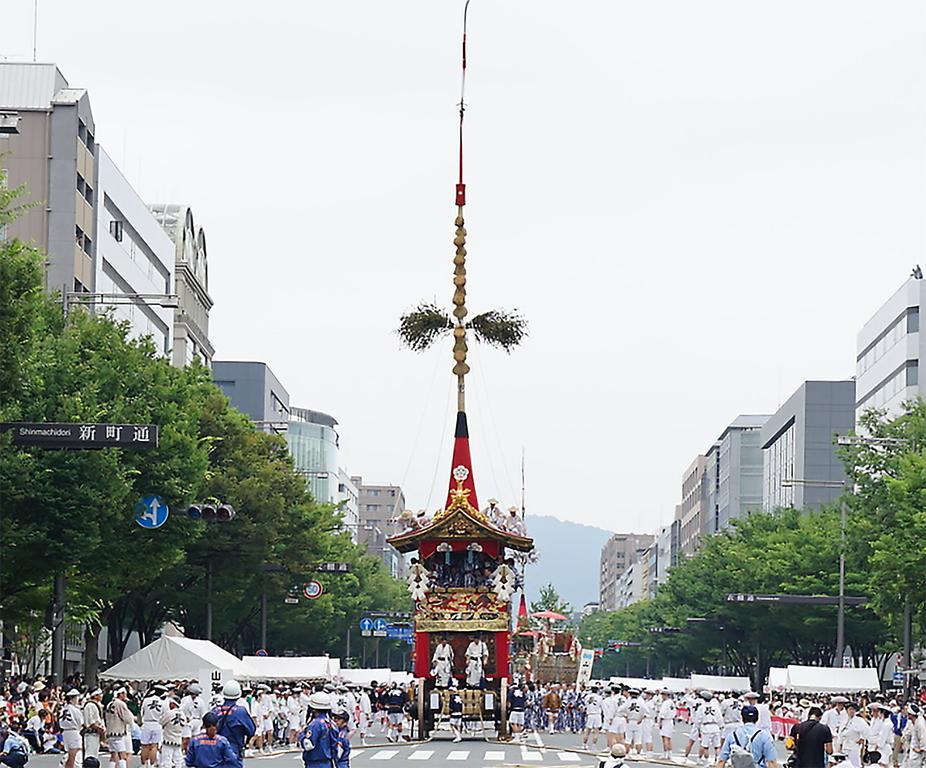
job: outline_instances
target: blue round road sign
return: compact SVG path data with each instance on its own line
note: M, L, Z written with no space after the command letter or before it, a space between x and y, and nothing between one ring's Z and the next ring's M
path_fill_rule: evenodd
M135 521L138 525L146 529L156 529L162 526L167 521L169 514L169 508L161 497L153 495L147 495L137 501L134 510L136 514Z
M267 657L268 655L268 651L264 649L260 649L255 652L255 656L260 657Z

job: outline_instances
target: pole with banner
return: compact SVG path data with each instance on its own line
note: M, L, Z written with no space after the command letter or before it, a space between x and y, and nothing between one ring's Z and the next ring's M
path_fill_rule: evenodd
M583 649L581 653L576 682L577 687L587 685L591 678L595 655L594 649Z

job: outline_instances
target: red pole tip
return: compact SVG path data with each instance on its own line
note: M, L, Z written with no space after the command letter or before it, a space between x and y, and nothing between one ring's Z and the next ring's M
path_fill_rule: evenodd
M456 206L465 206L465 184L459 182L456 186Z

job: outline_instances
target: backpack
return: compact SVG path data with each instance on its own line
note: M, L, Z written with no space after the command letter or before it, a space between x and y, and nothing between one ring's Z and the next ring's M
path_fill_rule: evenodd
M733 739L730 751L730 762L733 768L756 768L756 764L753 753L751 748L754 740L761 730L756 730L750 738L745 748L740 744L735 730L733 733Z

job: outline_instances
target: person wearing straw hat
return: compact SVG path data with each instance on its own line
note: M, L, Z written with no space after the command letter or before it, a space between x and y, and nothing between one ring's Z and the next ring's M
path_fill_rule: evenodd
M832 706L825 710L820 722L829 727L835 739L838 743L838 735L848 722L849 716L845 706L849 700L844 695L838 695L831 697L830 702Z

